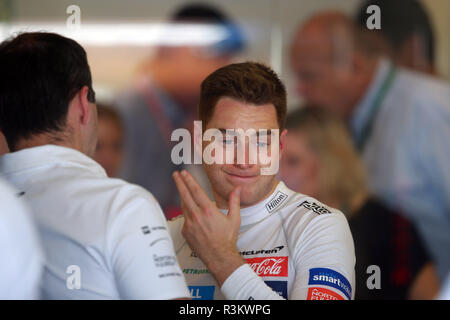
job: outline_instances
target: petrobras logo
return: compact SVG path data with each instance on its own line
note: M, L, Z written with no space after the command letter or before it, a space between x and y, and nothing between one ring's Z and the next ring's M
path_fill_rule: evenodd
M272 276L277 277L288 277L288 256L282 257L261 257L245 259L255 273L259 276L264 277L268 277Z
M268 211L268 212L272 212L275 209L282 203L287 199L288 195L280 191L278 191L272 200L269 201L265 206Z
M323 285L335 288L342 292L349 300L351 299L352 289L350 284L348 280L341 274L331 269L325 268L314 268L309 270L309 280L308 285Z

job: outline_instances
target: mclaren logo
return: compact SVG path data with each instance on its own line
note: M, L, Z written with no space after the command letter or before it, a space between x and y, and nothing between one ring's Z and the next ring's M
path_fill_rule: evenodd
M247 255L251 255L268 254L273 254L277 253L283 249L285 247L283 246L277 246L276 248L270 249L251 250L239 252L244 256Z
M272 212L274 210L282 203L288 198L288 195L280 191L278 191L272 200L269 201L265 206L268 211L268 212Z

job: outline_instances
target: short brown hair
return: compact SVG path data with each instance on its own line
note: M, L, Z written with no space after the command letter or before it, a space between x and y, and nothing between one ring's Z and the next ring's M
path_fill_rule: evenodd
M217 70L208 76L201 84L200 100L198 110L200 120L207 124L213 115L216 105L220 98L227 97L256 105L261 105L271 103L275 106L280 131L284 129L287 107L286 89L276 73L270 68L261 63L251 62L247 62L228 65Z

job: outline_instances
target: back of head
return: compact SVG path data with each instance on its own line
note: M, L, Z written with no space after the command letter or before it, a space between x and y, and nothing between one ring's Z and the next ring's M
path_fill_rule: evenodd
M421 1L415 0L365 0L358 9L355 18L357 24L371 33L381 34L395 52L401 49L405 45L406 41L410 40L413 35L420 35L424 42L424 53L426 58L430 64L434 64L435 52L434 36L432 24L429 18L428 14ZM367 11L367 7L375 5L380 8L381 29L368 30L366 26L370 15Z
M280 132L284 128L287 106L286 90L284 85L274 71L261 63L249 62L228 65L217 70L211 74L202 82L200 96L199 109L198 111L200 119L206 125L213 115L215 107L220 98L227 97L243 102L256 105L273 104L276 110Z
M319 160L319 174L320 192L324 198L319 200L326 202L330 200L339 203L340 209L348 213L352 203L356 198L366 194L367 190L365 169L356 151L353 146L349 133L343 121L336 115L325 109L309 106L305 106L290 113L287 119L286 126L290 133L300 132L305 136L309 147L316 155Z
M177 9L172 15L170 20L174 23L193 23L217 25L223 27L226 31L226 36L220 41L214 44L213 49L214 53L218 55L227 55L236 53L243 50L245 44L244 37L241 31L233 21L222 11L218 8L212 5L204 3L191 3Z
M46 133L57 134L65 129L69 103L79 90L86 85L89 89L88 98L90 102L95 102L95 95L93 90L90 70L84 49L75 41L53 33L35 32L31 33L23 33L9 39L0 44L0 69L2 73L0 80L0 129L3 133L7 141L11 151L15 151L17 142L22 139L28 139L34 135Z

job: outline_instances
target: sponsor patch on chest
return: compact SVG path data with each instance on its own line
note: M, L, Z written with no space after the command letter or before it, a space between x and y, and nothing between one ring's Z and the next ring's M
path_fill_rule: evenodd
M252 269L258 276L263 277L288 277L288 256L282 256L280 257L263 257L249 258L245 259Z

